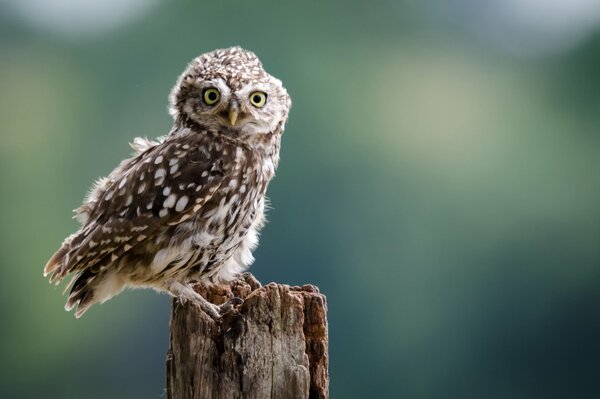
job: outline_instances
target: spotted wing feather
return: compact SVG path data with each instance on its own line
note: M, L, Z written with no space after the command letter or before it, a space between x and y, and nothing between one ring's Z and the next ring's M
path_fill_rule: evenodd
M174 136L134 157L125 161L110 175L109 181L78 211L85 215L85 222L80 231L67 239L46 266L45 274L53 273L51 280L62 280L67 274L89 269L96 272L108 267L124 254L155 234L159 229L185 221L201 209L222 184L224 174L222 162L205 148L195 145L194 136L181 134L181 137Z

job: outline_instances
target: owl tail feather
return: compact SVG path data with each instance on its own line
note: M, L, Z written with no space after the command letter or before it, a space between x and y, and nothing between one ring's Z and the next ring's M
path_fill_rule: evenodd
M79 318L93 305L97 303L102 303L119 293L125 288L125 282L117 272L100 272L87 269L78 274L73 278L73 282L67 302L65 306L65 310L70 311L76 307L75 313L75 317Z
M67 302L65 305L65 310L70 311L76 307L75 316L77 318L81 317L89 307L95 303L94 296L95 298L94 292L96 285L92 282L97 278L97 274L92 272L89 270L85 270L78 274L73 278L73 282Z
M50 259L45 266L43 274L45 278L51 273L56 271L63 265L65 256L66 256L69 250L68 246L63 245ZM52 282L52 277L51 280Z
M51 283L55 280L61 281L65 274L63 270L61 270L67 262L69 252L71 249L71 244L74 238L78 234L73 234L64 240L61 246L46 264L44 270L43 274L46 278L49 274L54 273L50 278Z

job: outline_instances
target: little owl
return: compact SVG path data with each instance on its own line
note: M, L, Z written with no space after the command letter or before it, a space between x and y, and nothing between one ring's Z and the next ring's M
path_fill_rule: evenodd
M126 288L151 288L197 304L213 318L219 319L221 309L194 291L191 284L198 282L207 284L230 281L253 262L252 250L257 246L259 230L264 226L265 192L278 164L281 137L291 104L290 98L279 80L268 74L255 54L237 46L204 54L193 60L179 78L170 95L170 113L175 120L169 134L154 141L143 138L133 139L133 156L125 160L105 178L98 180L75 213L82 226L78 231L67 238L45 266L44 275L51 274L50 281L60 282L67 274L73 274L65 310L76 308L75 316L80 318L92 304L105 302Z

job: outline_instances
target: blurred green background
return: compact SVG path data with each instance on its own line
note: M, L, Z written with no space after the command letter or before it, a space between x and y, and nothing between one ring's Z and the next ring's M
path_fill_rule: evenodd
M164 394L164 359L168 344L169 298L147 291L126 292L77 320L63 310L65 297L42 277L42 267L64 237L78 227L70 217L93 180L107 173L130 152L127 143L137 136L165 135L172 123L166 111L166 95L189 60L208 50L238 44L257 52L269 72L282 79L294 101L283 142L280 169L268 192L273 204L252 271L262 283L318 284L329 300L331 393L333 398L600 398L598 367L600 359L600 3L592 0L503 0L294 2L117 0L1 0L0 5L0 320L0 398L161 398Z

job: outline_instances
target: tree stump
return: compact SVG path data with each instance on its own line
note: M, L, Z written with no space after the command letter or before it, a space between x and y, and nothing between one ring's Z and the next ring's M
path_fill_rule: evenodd
M294 287L272 283L262 286L251 274L247 273L228 286L195 287L205 298L216 304L222 304L234 296L244 299L242 306L227 313L219 324L192 304L182 304L173 299L171 320L170 347L167 357L167 398L172 399L263 399L328 398L328 343L326 314L327 308L325 296L313 285Z

